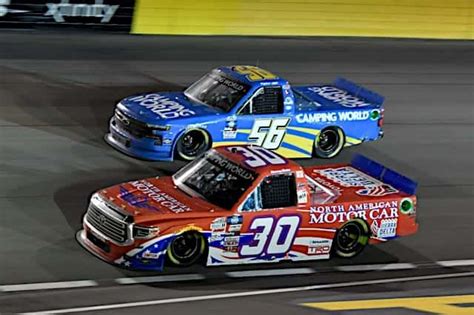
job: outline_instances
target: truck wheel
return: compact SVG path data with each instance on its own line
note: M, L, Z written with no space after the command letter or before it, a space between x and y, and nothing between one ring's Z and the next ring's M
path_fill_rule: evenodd
M345 142L345 137L344 132L339 128L335 127L331 127L322 130L317 137L315 141L315 153L317 157L324 158L330 158L334 157L339 154L343 147Z
M368 226L366 222L360 219L356 219L346 223L337 231L333 241L334 252L337 256L345 258L350 258L355 256L361 252L365 247L368 243L370 234Z
M179 139L176 146L176 151L179 157L184 160L192 160L199 156L210 148L210 139L208 134L204 131L197 129L193 129L184 133Z
M191 265L200 259L205 251L206 247L206 242L203 236L199 232L191 231L180 234L172 240L168 246L167 251L168 260L175 265L182 266L187 266Z

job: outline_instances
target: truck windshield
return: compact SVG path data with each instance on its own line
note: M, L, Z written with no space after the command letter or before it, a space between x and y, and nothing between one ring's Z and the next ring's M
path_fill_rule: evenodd
M234 205L253 183L257 176L255 172L242 167L214 151L210 151L203 157L189 164L177 172L173 177L173 181L178 188L191 195L203 198L209 202L222 208L230 210Z
M196 100L209 106L216 107L226 112L233 108L237 103L249 90L249 86L230 78L217 73L211 72L203 77L192 85L184 92L187 97Z

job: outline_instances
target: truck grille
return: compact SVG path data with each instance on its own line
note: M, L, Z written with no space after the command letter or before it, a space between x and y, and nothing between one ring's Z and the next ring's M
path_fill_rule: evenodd
M116 109L114 117L113 124L114 124L121 129L126 131L130 134L137 138L141 138L146 137L150 138L155 139L155 145L162 145L162 135L155 135L152 128L148 127L146 124L126 115L120 110Z
M116 242L121 244L126 243L129 238L128 224L112 216L106 212L101 210L97 206L92 203L90 203L86 216L86 219L89 224L100 232L107 237Z

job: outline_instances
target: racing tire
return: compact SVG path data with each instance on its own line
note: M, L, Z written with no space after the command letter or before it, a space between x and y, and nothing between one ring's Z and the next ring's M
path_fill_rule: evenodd
M314 146L315 155L318 157L327 159L332 158L339 154L343 148L345 143L345 135L343 131L339 128L335 127L330 127L322 130L315 139Z
M167 256L169 261L173 264L179 266L189 266L195 263L202 258L206 250L207 246L206 240L201 233L194 231L190 231L178 235L172 240L168 246L167 251Z
M350 221L346 223L337 231L333 241L333 253L338 256L344 258L351 258L359 254L365 247L368 243L370 235L369 227L366 222L360 219L356 219Z
M199 129L192 129L185 132L179 139L176 145L176 152L180 159L188 161L192 160L208 150L211 147L210 142L210 138L207 132Z

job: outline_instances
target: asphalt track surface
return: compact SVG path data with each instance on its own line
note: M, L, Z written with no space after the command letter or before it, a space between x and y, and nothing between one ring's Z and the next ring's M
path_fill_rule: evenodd
M0 292L0 313L40 311L129 302L171 299L185 297L183 301L149 305L130 305L113 309L85 309L84 313L237 314L247 313L296 314L326 314L328 312L300 306L301 302L474 293L473 277L434 279L425 278L408 282L370 283L371 280L451 274L473 271L472 266L441 268L437 261L474 259L474 190L474 128L474 47L473 42L364 39L150 37L88 33L67 34L11 31L0 35L0 287L7 285L87 280L99 285L72 289L16 292ZM294 84L331 81L338 76L347 77L386 96L385 139L346 150L335 161L348 162L354 152L363 153L419 181L419 200L418 213L421 226L419 234L367 249L355 259L222 268L169 269L162 274L202 274L202 280L130 285L117 285L116 278L157 275L122 270L100 261L81 248L74 239L90 195L93 191L112 184L153 175L170 174L183 163L145 162L124 156L104 143L102 138L117 100L135 92L181 89L215 66L229 64L258 64L288 79ZM299 275L235 278L225 277L227 272L273 269L290 270L310 268L317 273ZM418 267L387 271L347 272L336 271L337 267L364 264L404 264ZM259 290L306 286L328 284L318 290L270 293L266 295L242 296L232 294ZM192 296L212 296L230 293L228 298L193 301ZM368 284L352 287L329 285L369 280ZM313 159L300 162L305 165L321 164L326 161ZM414 311L395 309L395 313L414 314ZM349 314L364 314L368 312L354 311Z

